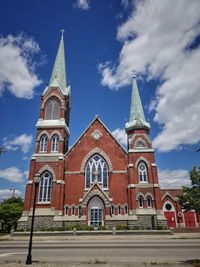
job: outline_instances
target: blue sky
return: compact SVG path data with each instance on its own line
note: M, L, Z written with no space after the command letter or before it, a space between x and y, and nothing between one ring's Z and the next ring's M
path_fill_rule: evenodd
M40 96L49 81L61 34L60 29L66 29L64 34L67 72L67 82L71 84L72 96L72 108L70 118L70 146L73 144L97 114L121 143L125 145L126 139L124 127L129 118L131 87L131 71L136 70L139 87L146 118L151 123L151 137L155 150L156 162L158 166L161 186L167 188L178 187L189 184L188 171L195 165L199 165L200 153L196 152L200 145L200 87L199 83L200 73L200 14L200 1L194 0L148 0L144 1L122 0L78 0L33 0L27 1L1 0L0 31L0 108L1 120L0 135L0 145L8 148L10 152L0 155L0 199L8 197L12 194L11 188L15 188L17 195L23 196L31 154L34 152L35 128L39 113Z

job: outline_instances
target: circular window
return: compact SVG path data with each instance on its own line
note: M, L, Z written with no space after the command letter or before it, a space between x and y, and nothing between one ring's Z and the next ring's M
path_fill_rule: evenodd
M166 203L165 207L167 211L168 209L168 211L172 209L172 205L170 203Z

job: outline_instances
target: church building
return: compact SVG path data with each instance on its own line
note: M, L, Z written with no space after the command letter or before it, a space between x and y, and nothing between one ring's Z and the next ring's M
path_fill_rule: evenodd
M150 124L146 121L135 75L133 78L130 111L130 119L125 126L128 141L127 150L118 142L100 118L96 116L73 146L69 148L68 143L70 135L69 122L70 117L71 89L66 80L64 44L64 39L62 34L49 84L45 89L41 97L40 112L36 127L35 151L31 158L29 176L26 186L24 211L18 225L18 229L29 229L32 216L35 188L36 192L35 229L46 229L54 227L65 227L70 224L80 224L89 226L95 229L111 229L115 227L152 229L170 227L198 227L197 217L194 212L183 212L177 201L177 196L181 190L160 190L157 168L150 136Z

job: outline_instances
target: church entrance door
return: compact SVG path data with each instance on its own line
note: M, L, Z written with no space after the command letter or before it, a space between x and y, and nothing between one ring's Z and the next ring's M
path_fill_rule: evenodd
M104 225L104 206L102 200L98 197L94 196L89 203L88 208L88 225L90 225L94 227L96 229L100 228L99 227Z
M90 209L90 225L94 227L95 228L99 228L97 227L102 226L102 209L101 209L93 208L95 209Z

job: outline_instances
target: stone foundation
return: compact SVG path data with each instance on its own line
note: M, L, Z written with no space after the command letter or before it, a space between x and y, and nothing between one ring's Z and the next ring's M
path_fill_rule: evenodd
M156 215L137 215L137 219L135 220L127 220L129 219L121 220L107 220L105 223L105 228L111 230L114 226L116 230L136 229L134 230L145 229L150 230L167 228L167 224L166 220L158 220ZM62 215L60 219L61 220L55 220L54 216L35 216L34 226L34 230L45 230L59 228L64 228L71 225L87 225L86 220L75 220L63 221ZM19 220L17 229L20 230L25 231L30 229L32 217L30 216L28 217L22 219L24 220Z

